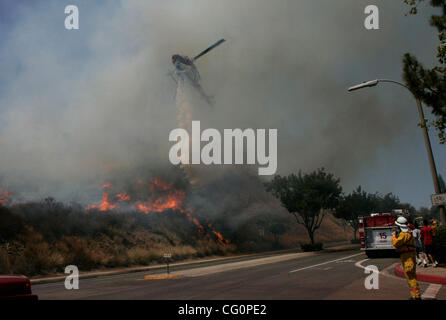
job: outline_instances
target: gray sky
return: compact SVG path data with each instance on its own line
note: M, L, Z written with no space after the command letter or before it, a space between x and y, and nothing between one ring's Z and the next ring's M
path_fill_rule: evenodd
M436 32L427 22L432 10L423 4L418 16L404 16L408 9L402 1L373 1L380 8L380 30L369 31L363 27L364 9L370 1L322 0L288 1L247 0L241 1L69 1L80 8L80 31L64 30L64 3L60 1L40 1L31 5L23 1L14 2L1 0L0 87L0 184L30 198L52 195L67 200L82 200L88 192L116 171L168 163L169 132L178 126L174 84L165 74L171 69L170 56L175 53L194 55L222 37L228 41L197 62L205 91L215 96L216 105L211 109L204 105L195 105L193 118L202 122L202 128L277 128L279 133L278 173L282 174L325 167L340 177L345 192L361 184L367 191L394 192L403 201L418 206L428 206L433 187L415 102L404 89L388 84L352 93L345 91L348 86L366 80L383 77L401 80L402 57L405 52L414 53L427 67L435 64ZM445 147L439 145L437 136L430 134L439 172L446 176Z

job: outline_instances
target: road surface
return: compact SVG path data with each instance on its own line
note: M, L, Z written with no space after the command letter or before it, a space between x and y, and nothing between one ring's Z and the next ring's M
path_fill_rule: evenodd
M171 269L171 274L181 277L173 279L146 280L144 276L163 275L161 270L148 271L84 279L79 279L79 290L66 290L63 282L33 284L33 291L42 299L175 299L183 300L204 299L220 300L248 299L252 300L263 299L314 299L321 300L326 299L343 300L347 299L376 300L398 299L407 300L409 296L408 286L405 280L394 275L394 266L398 259L392 258L368 259L360 250L347 250L316 253L288 253L262 257L250 257L219 262L212 262L200 265L175 267ZM421 291L426 298L446 299L446 290L444 286L420 283ZM375 265L379 271L379 289L366 289L364 283L367 275L364 268L369 265Z

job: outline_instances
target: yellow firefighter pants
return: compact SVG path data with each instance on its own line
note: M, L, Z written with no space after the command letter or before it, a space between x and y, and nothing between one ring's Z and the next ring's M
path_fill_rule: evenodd
M400 255L401 260L405 274L410 290L410 291L412 298L420 298L420 293L417 280L416 277L416 267L415 254L411 252L407 252Z

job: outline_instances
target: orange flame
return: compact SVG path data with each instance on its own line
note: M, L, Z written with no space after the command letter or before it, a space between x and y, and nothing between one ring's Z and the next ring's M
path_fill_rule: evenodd
M103 197L101 203L98 205L90 205L86 207L87 210L96 209L100 210L101 211L105 211L114 209L116 206L116 204L111 204L108 198L108 192L106 191L103 192Z
M224 238L221 233L218 232L214 230L211 231L217 236L219 242L223 244L225 244L229 243L229 241L225 239Z
M136 203L136 207L146 214L152 212L162 212L169 209L176 210L181 210L185 196L184 192L180 190L170 190L166 189L166 185L162 184L164 185L160 185L162 189L160 190L164 191L168 190L168 193L160 197L156 197L156 195L151 195L145 203L139 202ZM153 186L149 186L149 190L154 191Z
M205 228L200 223L197 219L184 209L184 202L186 195L184 191L173 188L172 185L157 178L153 178L146 186L150 192L150 194L146 201L138 201L134 202L133 207L136 210L145 214L154 213L152 212L160 213L169 210L174 210L184 215L188 220L196 225L200 234L206 234ZM86 207L86 210L97 209L101 211L105 211L115 209L120 202L131 200L130 196L125 191L114 195L112 198L117 200L115 202L111 202L109 198L109 191L104 190L101 203L97 205L90 205ZM224 244L229 243L219 232L213 230L212 225L208 224L208 228L217 238L220 243ZM102 185L103 189L108 189L113 187L111 183L106 182ZM137 179L137 184L140 185L144 184L141 179Z
M6 205L10 200L10 199L13 195L12 193L0 188L0 205Z
M130 201L130 197L125 191L119 194L116 194L115 197L118 198L118 201Z
M149 189L151 189L151 191L157 190L160 191L167 191L171 189L171 184L167 183L164 182L157 178L153 178L152 180L152 184L150 186L149 184Z
M189 213L182 211L180 211L184 214L185 214L188 220L193 223L198 227L198 231L200 234L204 234L205 232L205 231L204 227L200 224L196 218L192 217Z

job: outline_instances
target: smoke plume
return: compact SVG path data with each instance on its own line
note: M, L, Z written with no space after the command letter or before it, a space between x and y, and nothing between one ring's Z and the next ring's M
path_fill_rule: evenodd
M434 62L435 35L426 23L429 12L424 12L412 19L404 16L405 6L400 2L376 1L381 13L382 29L373 33L363 28L365 1L270 1L264 0L234 1L109 1L96 4L91 1L72 1L80 10L80 29L72 32L64 29L64 3L44 2L16 7L16 19L5 23L1 36L0 59L2 65L0 99L0 187L13 193L17 200L37 199L51 195L60 200L90 203L101 198L101 186L105 181L135 178L142 172L152 171L155 175L173 170L167 156L171 145L168 132L193 120L200 120L203 128L278 128L278 173L285 174L302 169L306 171L324 166L341 178L347 190L359 184L384 191L404 192L402 200L413 195L410 190L399 189L408 172L418 171L418 158L424 159L421 137L415 126L417 116L411 98L406 93L384 88L348 94L345 88L354 83L382 76L400 78L401 56L406 50ZM237 211L238 204L220 203L225 196L236 197L236 193L251 195L262 192L260 179L244 173L251 168L221 167L192 168L201 179L196 198L190 200L207 212ZM191 94L180 91L166 73L173 68L169 58L175 53L193 56L220 38L227 39L225 43L196 62L204 90L215 97L216 105L210 107ZM394 179L387 179L383 155L397 160L401 155L407 160L395 167ZM191 110L178 109L177 97L183 99L181 106ZM250 212L259 209L253 206L243 210ZM429 183L429 174L421 174ZM423 47L417 42L423 38Z

